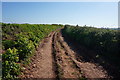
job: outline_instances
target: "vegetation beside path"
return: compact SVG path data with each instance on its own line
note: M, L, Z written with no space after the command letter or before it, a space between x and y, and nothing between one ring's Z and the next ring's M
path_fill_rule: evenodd
M10 24L2 23L2 54L1 52L2 58L2 78L5 79L10 79L12 80L16 78L20 75L23 77L29 78L31 75L33 79L39 77L37 78L45 77L49 78L53 77L57 78L77 78L84 79L92 77L100 78L98 77L108 78L112 76L114 77L118 77L120 73L119 68L120 70L120 64L119 60L120 54L119 55L120 49L120 30L103 29L84 26L84 27L79 26L75 26L65 25L63 29L63 25L51 24L53 25L45 24ZM29 68L24 66L28 65L28 64L31 65ZM25 72L27 74L21 74L21 71ZM31 64L29 64L30 62L32 60ZM41 44L41 46L38 45ZM102 68L99 67L101 66Z
M47 25L43 24L10 24L2 23L2 48L3 52L2 57L2 75L3 73L2 78L5 79L12 79L17 78L18 75L20 75L22 67L23 66L29 63L30 62L30 58L33 54L34 56L35 50L38 46L39 45L41 40L45 38L49 33L57 29L62 27L62 25L58 25L54 24L53 25L45 24Z
M117 77L119 77L120 73L120 63L119 59L120 55L120 31L116 29L117 30L107 29L97 28L85 26L81 27L83 26L74 26L66 25L64 29L62 31L64 35L67 39L72 40L72 43L76 43L77 44L76 46L81 46L86 48L85 50L87 49L86 53L84 52L82 52L82 47L80 51L84 54L79 54L83 56L83 61L91 61L93 62L94 60L94 63L98 63L103 66L107 69L109 69L108 71L109 74L111 75L111 74ZM92 52L89 51L91 50ZM75 44L73 45L75 46ZM109 65L109 68L108 67Z

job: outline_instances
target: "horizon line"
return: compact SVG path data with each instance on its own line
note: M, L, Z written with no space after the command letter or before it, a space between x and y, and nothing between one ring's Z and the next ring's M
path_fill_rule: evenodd
M76 24L64 23L33 23L25 22L21 23L11 22L0 22L0 23L13 24L47 24L51 25L55 24L60 25L66 25L77 26L75 25L82 26L86 26L99 28L120 28L120 27L116 26L114 27L110 26L112 27L108 27L102 26L102 27L94 25L90 25L84 24L85 25Z

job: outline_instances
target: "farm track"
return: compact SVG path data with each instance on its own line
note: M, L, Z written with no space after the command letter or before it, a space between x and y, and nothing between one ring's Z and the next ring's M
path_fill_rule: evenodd
M64 38L59 30L54 32L53 32L47 37L42 41L36 52L36 53L31 60L32 60L31 64L28 65L23 72L25 74L20 77L27 79L28 78L42 78L61 79L68 78L75 79L86 78L90 79L97 78L108 78L107 72L104 70L102 66L99 66L94 63L90 62L84 62L79 56L79 60L78 57L79 55L65 42Z
M59 79L64 78L74 78L78 79L82 77L80 72L79 68L77 68L76 64L74 62L71 58L73 58L71 56L75 57L74 56L74 54L72 54L67 51L68 49L65 47L67 46L63 44L65 43L61 40L63 39L61 38L59 33L55 33L54 36L53 44L54 44L53 48L55 52L54 51L55 55L55 59L57 66L58 78L61 78Z
M31 60L32 60L31 64L27 66L27 67L23 73L26 75L23 75L23 78L55 78L56 76L54 71L55 71L53 66L54 64L53 63L54 59L53 61L52 50L52 37L54 33L53 31L51 34L42 41L37 50L36 53Z

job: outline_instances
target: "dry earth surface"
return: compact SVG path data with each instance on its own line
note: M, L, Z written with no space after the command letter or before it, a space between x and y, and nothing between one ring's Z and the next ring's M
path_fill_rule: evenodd
M67 43L64 39L64 38L60 30L56 30L58 31L51 32L48 37L47 37L43 40L37 49L35 54L31 59L32 62L28 65L29 66L24 67L23 75L19 76L25 79L32 78L38 78L38 79L42 78L57 79L55 78L62 79L69 78L73 79L90 78L88 79L97 78L109 78L109 77L106 70L101 66L100 66L95 63L87 61L83 61L82 58L79 53L73 50Z

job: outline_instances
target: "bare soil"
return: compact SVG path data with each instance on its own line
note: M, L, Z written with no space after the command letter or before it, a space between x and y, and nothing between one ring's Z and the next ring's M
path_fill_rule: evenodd
M86 78L93 78L91 79L96 78L108 78L107 72L104 70L102 66L99 66L94 63L90 62L83 62L81 58L79 57L79 59L78 61L76 56L79 56L81 55L78 53L82 53L81 52L77 53L71 49L69 45L65 42L64 37L61 36L63 35L60 35L60 39L66 51L66 53L68 53L71 58L71 59L74 63L74 65L75 63L81 72L81 75Z
M85 52L75 50L73 47L74 46L69 45L67 41L65 39L60 30L57 31L55 31L49 34L49 36L44 39L39 46L37 50L35 55L33 56L31 60L32 62L26 67L24 67L23 75L20 76L23 78L52 78L57 79L55 78L62 79L69 78L74 79L89 78L87 79L100 78L110 78L110 77L105 69L101 66L91 61L91 62L86 60L86 61L83 60L83 56L81 55L90 56L84 53ZM80 48L78 49L83 49L81 48ZM89 57L88 58L89 60Z
M32 60L31 64L27 67L26 67L24 72L22 73L24 73L23 78L55 78L56 76L54 70L55 72L53 64L52 48L52 39L54 32L51 33L51 34L42 41L36 52L36 55L30 60Z

